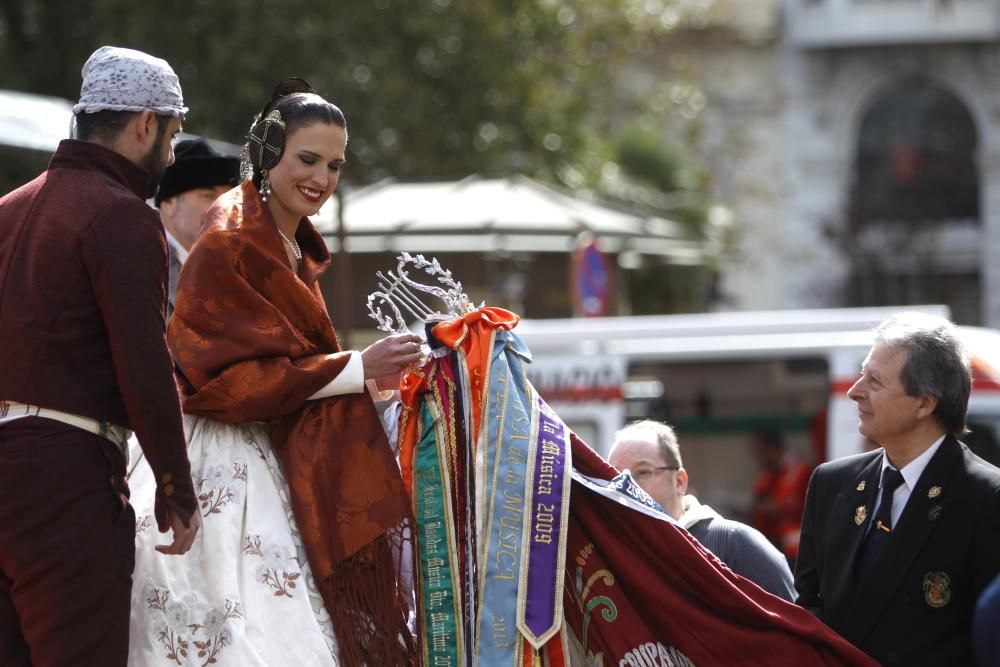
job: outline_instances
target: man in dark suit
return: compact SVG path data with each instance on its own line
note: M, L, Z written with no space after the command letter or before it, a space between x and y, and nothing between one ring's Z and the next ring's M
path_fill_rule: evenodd
M972 616L977 597L1000 570L1000 470L976 456L956 438L963 433L971 382L970 369L953 325L946 320L917 313L899 313L881 324L858 380L847 395L857 402L861 434L879 443L882 449L822 464L809 482L795 577L797 601L882 664L915 665L972 665Z

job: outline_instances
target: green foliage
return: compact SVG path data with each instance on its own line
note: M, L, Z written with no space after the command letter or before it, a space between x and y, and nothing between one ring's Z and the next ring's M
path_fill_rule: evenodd
M651 258L640 267L628 274L627 292L632 314L666 314L700 312L704 310L706 304L711 302L714 276L714 271L702 266L668 265Z
M676 147L667 145L657 134L634 125L628 125L620 132L616 142L618 161L625 173L639 182L646 184L663 192L672 192L680 189L681 172L684 167L680 152Z
M601 151L592 151L591 156L600 155L599 159L585 162L580 170L569 170L569 177L587 185L597 191L606 199L618 202L631 210L641 211L651 216L668 218L681 223L691 238L705 238L711 202L707 194L707 176L696 171L684 151L678 144L665 141L661 133L650 129L651 122L629 122L606 143Z
M75 99L78 95L80 66L95 48L105 43L138 48L168 59L180 76L191 111L185 129L241 144L250 120L278 81L290 75L301 76L346 111L351 138L347 178L367 183L389 175L404 180L455 179L474 173L497 175L515 171L554 181L562 166L593 159L590 135L607 127L619 104L615 77L623 63L648 46L650 38L665 30L659 16L665 6L637 0L522 0L366 0L321 4L299 0L165 0L148 4L122 0L7 0L0 9L0 86Z

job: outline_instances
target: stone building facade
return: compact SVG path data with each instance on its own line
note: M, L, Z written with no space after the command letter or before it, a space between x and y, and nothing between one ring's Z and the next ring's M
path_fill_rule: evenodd
M945 303L959 322L1000 327L1000 85L1000 3L995 0L718 0L680 3L689 8L677 30L622 81L627 95L659 88L683 112L684 91L698 90L705 102L696 113L665 113L667 136L685 136L712 177L713 194L733 210L734 223L730 254L722 266L718 308L740 310Z

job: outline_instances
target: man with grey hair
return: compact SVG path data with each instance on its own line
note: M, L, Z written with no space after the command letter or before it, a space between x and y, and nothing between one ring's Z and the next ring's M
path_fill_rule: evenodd
M947 319L906 311L895 315L878 326L874 343L848 396L857 403L860 434L877 442L881 449L822 464L814 473L808 489L796 570L797 602L817 614L828 625L882 664L919 665L972 665L972 616L977 597L1000 570L1000 471L971 452L957 437L966 432L965 418L972 383L969 362L953 326Z
M637 483L681 525L734 572L752 581L768 592L791 601L794 595L792 574L785 558L759 531L745 524L724 518L707 505L700 504L695 496L687 494L688 475L683 466L679 446L673 429L666 424L650 420L631 423L616 434L607 460L619 470L628 470Z
M157 478L155 515L161 531L173 530L173 542L157 548L166 554L182 554L190 548L200 523L181 420L179 398L165 337L167 254L163 228L155 211L145 203L173 158L171 143L186 112L178 79L166 61L129 49L102 46L84 64L80 103L74 106L76 138L61 142L45 173L0 199L0 664L9 667L36 665L126 665L135 526L126 483L127 439L133 429Z

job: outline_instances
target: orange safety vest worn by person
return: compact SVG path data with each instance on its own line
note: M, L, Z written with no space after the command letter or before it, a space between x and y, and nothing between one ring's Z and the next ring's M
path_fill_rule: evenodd
M789 460L785 457L785 448L783 436L779 431L764 430L754 434L752 444L755 457L759 461L760 469L753 485L753 504L751 512L751 524L768 538L792 562L798 553L799 535L806 491L811 473L811 467L801 462Z

